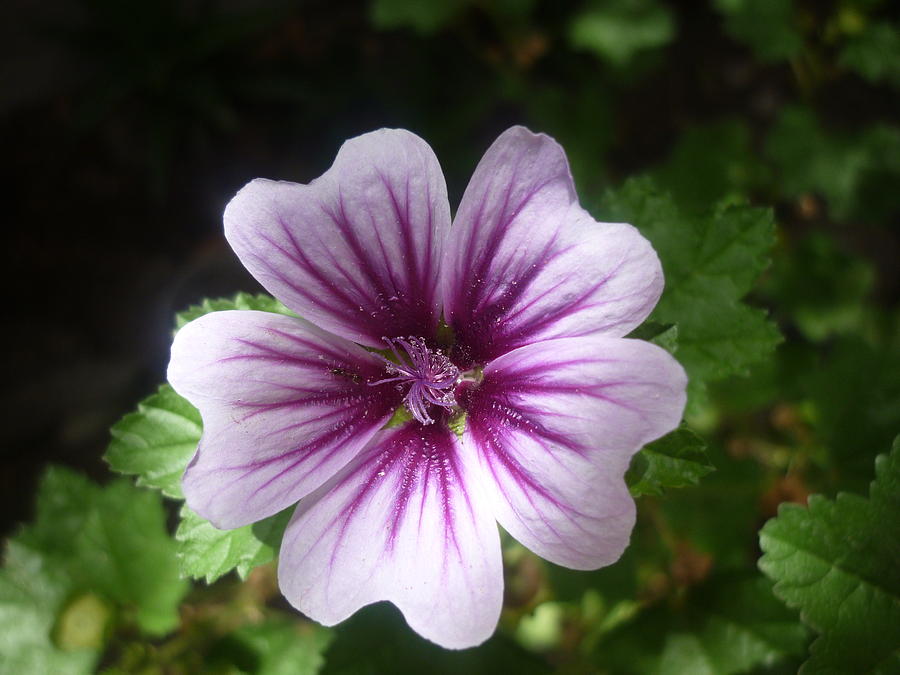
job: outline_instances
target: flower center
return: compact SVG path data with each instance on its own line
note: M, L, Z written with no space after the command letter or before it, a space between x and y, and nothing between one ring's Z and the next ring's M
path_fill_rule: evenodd
M404 399L405 406L415 419L426 426L436 421L429 415L429 407L436 406L449 410L456 406L454 390L460 379L460 370L439 350L429 350L424 339L416 337L398 338L388 338L384 338L396 358L396 362L379 355L386 365L386 372L392 376L369 384L373 386L394 382L399 387L409 384L409 389Z

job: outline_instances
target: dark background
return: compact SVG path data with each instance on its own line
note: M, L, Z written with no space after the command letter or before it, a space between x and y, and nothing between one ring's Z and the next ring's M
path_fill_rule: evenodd
M748 134L748 153L761 155L765 137L785 106L798 103L814 108L829 127L846 133L897 118L898 91L833 67L835 50L825 31L839 3L795 3L794 14L802 41L825 65L811 76L798 69L803 60L765 60L723 28L723 16L707 2L664 2L676 32L663 48L648 48L620 63L576 47L568 36L573 15L584 8L585 2L458 2L435 26L397 25L373 13L371 3L309 0L305 2L40 1L8 0L0 8L0 136L4 194L2 264L5 278L0 507L3 534L29 515L36 478L46 462L64 463L102 479L108 474L101 459L111 424L163 381L173 313L199 300L258 288L230 252L221 234L221 214L232 193L258 175L305 182L325 171L343 139L383 126L406 127L428 139L443 165L454 205L481 153L504 128L517 122L554 135L567 147L585 204L596 203L604 187L664 162L685 129L719 119L737 119ZM875 218L852 215L836 223L815 191L797 197L780 193L776 177L745 190L755 202L776 205L783 238L818 227L875 268L874 297L882 306L895 306L898 295L897 199ZM873 199L899 187L894 177L873 187Z

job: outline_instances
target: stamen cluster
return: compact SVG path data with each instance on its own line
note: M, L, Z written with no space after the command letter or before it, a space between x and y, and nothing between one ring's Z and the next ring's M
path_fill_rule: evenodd
M436 422L429 413L429 407L433 405L449 410L457 405L454 390L460 379L460 371L442 351L429 349L424 339L412 336L405 338L383 338L395 356L396 362L377 354L385 364L387 373L394 376L369 383L371 387L396 381L399 387L410 383L410 387L404 399L404 404L416 420L425 425Z

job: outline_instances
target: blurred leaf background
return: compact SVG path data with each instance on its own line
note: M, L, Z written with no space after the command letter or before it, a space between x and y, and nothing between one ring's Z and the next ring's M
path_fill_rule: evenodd
M382 672L795 673L817 632L829 636L806 672L826 672L830 650L848 654L816 612L772 592L772 581L759 570L760 530L784 502L804 504L810 493L867 495L877 455L888 452L900 426L900 6L885 0L624 0L262 1L11 0L0 7L0 130L7 238L1 254L6 278L4 424L0 479L5 550L0 582L0 672L378 673ZM595 216L631 220L653 241L667 270L667 293L642 335L674 351L693 377L687 423L676 445L656 444L638 457L630 475L640 514L632 545L617 565L591 574L559 569L506 542L506 609L497 636L478 650L444 653L410 633L392 607L373 606L330 632L298 619L277 595L270 561L278 540L256 529L220 539L147 487L177 498L178 453L167 455L168 468L128 466L127 443L144 438L141 416L123 419L107 458L115 469L140 476L139 488L112 478L102 459L112 425L162 382L175 313L203 299L259 290L223 242L220 214L231 195L253 176L309 181L326 169L343 139L383 126L407 127L429 140L443 165L454 205L484 148L506 127L517 122L557 137L569 155L582 202ZM888 530L863 534L859 548L896 556L895 534L884 487L870 501ZM158 447L189 443L197 425L184 410ZM165 415L175 404L164 389L143 403ZM820 513L864 512L864 507L844 496ZM897 625L897 584L887 579L888 614ZM763 532L790 531L791 510ZM187 585L176 572L217 582ZM890 660L856 672L890 672ZM148 536L131 540L128 529L139 523Z

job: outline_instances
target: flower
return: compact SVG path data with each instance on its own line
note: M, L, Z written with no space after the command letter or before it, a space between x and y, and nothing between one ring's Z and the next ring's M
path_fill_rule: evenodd
M595 569L615 562L628 544L636 510L623 479L633 453L678 426L685 403L686 375L669 353L647 342L622 338L649 316L664 286L660 263L650 244L629 224L595 222L579 205L564 152L553 139L516 126L501 135L482 158L466 190L452 226L444 176L428 144L404 130L380 130L346 141L327 173L307 185L254 179L233 198L224 214L226 239L255 279L303 319L249 310L210 313L183 327L174 340L168 378L175 389L201 410L205 432L182 481L188 506L220 528L242 527L298 504L283 537L278 570L279 586L291 604L316 621L333 626L365 605L386 599L397 605L414 631L448 649L475 646L493 634L501 610L503 581L498 523L522 544L547 560L574 569Z

